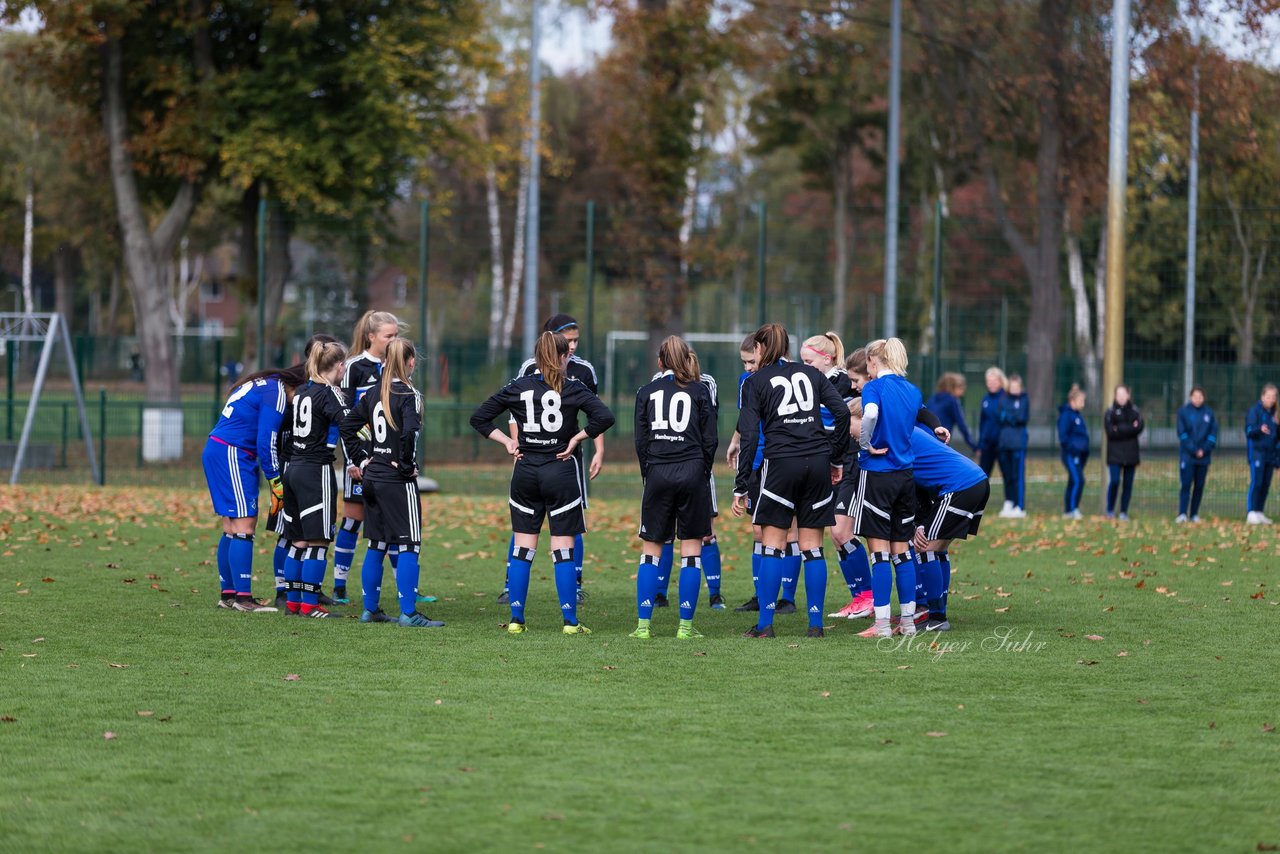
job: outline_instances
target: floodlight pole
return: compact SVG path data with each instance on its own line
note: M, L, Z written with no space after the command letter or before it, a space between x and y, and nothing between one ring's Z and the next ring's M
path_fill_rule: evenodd
M531 0L530 82L530 126L528 148L529 171L526 226L523 328L524 348L525 353L533 353L537 336L538 288L539 195L540 147L540 27L539 0Z
M1198 58L1193 68L1193 101L1190 132L1188 215L1187 222L1186 257L1186 282L1183 373L1184 399L1190 397L1191 388L1194 384L1196 283L1196 245L1198 226L1198 174L1200 107L1200 70ZM1193 37L1193 45L1197 50L1199 45L1198 23L1197 30Z
M1127 180L1130 4L1129 0L1113 0L1113 37L1112 52L1107 220L1106 311L1104 336L1105 344L1101 408L1104 414L1109 404L1106 393L1122 383L1124 374L1125 268L1125 199ZM1106 450L1104 431L1104 459Z
M898 243L899 163L901 113L901 35L902 23L901 0L893 0L891 16L890 74L889 87L889 112L886 157L887 186L885 208L884 310L883 337L896 337Z

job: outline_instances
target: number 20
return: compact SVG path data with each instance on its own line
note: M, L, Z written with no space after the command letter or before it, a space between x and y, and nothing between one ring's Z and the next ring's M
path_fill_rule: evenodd
M778 407L778 415L783 416L793 415L802 410L807 411L813 409L814 399L814 391L809 379L804 374L798 373L789 377L776 376L771 379L772 386L782 389L784 398Z

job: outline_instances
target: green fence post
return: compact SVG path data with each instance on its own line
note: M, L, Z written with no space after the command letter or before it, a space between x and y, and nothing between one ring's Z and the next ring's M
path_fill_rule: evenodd
M934 369L931 381L936 382L941 370L941 358L942 298L941 289L942 267L942 202L940 198L935 202L933 281L933 337Z
M265 370L266 365L265 318L265 257L267 201L265 195L260 198L257 223L257 304L258 370Z
M418 442L418 458L420 467L426 463L426 407L425 396L429 375L428 318L427 314L428 302L429 234L429 199L423 199L420 203L418 299L420 353L418 358L419 386L424 395L422 421L423 426L419 433Z
M106 418L107 390L103 386L100 390L99 433L99 486L104 486L106 478Z
M64 402L62 406L61 454L61 467L65 469L67 465L68 420L68 404Z
M216 338L214 348L214 366L213 375L212 396L215 406L221 401L221 392L220 373L223 362L223 342L222 338ZM228 377L228 382L233 378Z
M588 201L586 208L586 298L587 306L586 310L587 348L587 354L594 357L594 352L591 341L595 332L594 315L594 233L595 205L594 201Z

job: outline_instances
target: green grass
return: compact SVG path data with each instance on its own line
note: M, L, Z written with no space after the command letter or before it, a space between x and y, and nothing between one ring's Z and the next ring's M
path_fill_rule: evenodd
M304 622L215 610L214 523L197 491L4 488L0 494L0 844L7 850L349 849L820 850L931 845L941 850L1249 850L1280 843L1280 740L1275 661L1280 541L1272 531L1222 524L1176 529L1165 523L986 522L981 538L956 549L948 649L882 648L853 636L862 624L840 624L822 641L805 640L803 613L779 618L777 641L743 641L743 615L699 609L703 641L677 642L675 609L657 612L654 641L633 641L636 504L630 501L593 501L584 621L590 637L562 637L544 538L535 571L527 635L511 638L500 629L507 613L492 602L501 582L506 505L494 498L431 498L423 586L443 599L427 611L450 622L446 629L412 631L345 620ZM750 595L749 561L740 525L722 517L726 596L735 604ZM270 559L262 537L256 591L268 594ZM846 602L833 560L828 605Z

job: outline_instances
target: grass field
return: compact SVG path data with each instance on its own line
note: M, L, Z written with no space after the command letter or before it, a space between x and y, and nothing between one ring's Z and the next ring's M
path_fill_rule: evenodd
M675 641L675 610L658 611L650 643L625 637L633 626L636 507L630 501L593 501L583 622L592 636L562 637L544 539L535 570L527 635L507 637L498 605L507 512L500 498L430 498L423 587L443 598L427 610L448 628L413 631L349 620L295 621L215 610L214 524L201 491L27 487L0 489L0 841L1 850L384 849L413 850L836 850L927 847L947 851L1256 851L1280 846L1280 700L1276 688L1280 609L1280 540L1274 531L1223 523L1175 529L1170 523L990 519L978 540L954 549L951 634L905 647L860 640L861 623L840 624L823 641L804 639L804 613L779 618L776 641L743 641L744 615L699 609L704 641ZM726 596L735 604L750 595L749 561L740 525L722 519ZM269 537L260 537L256 592L270 592ZM828 605L847 601L833 560Z

